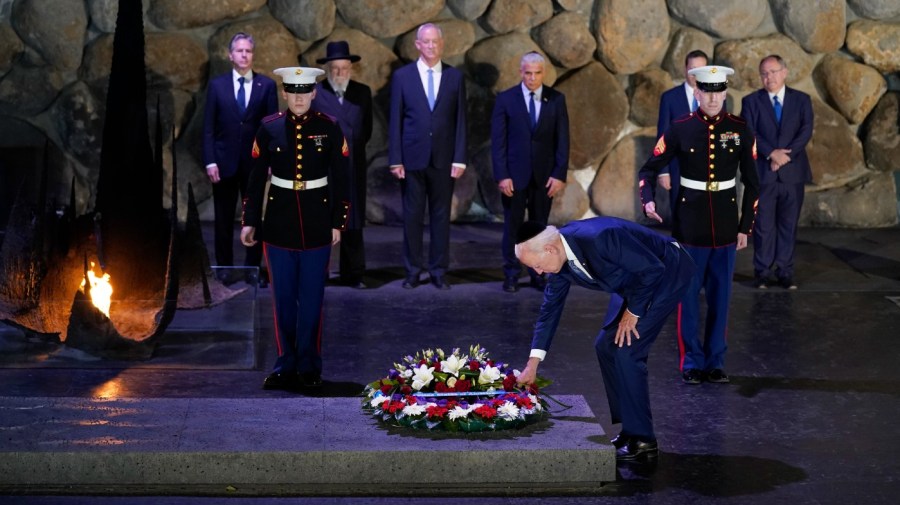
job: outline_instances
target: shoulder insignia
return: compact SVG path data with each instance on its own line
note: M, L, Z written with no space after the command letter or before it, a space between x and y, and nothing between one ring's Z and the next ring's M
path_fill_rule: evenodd
M319 117L327 120L332 123L337 123L337 122L336 118L326 113L319 111L315 111L315 114Z
M281 117L283 117L284 113L285 112L280 112L264 117L261 122L263 123L267 123L275 120Z
M344 157L349 157L349 150L347 142L345 136L343 139L343 144L341 152Z
M256 139L254 139L254 140L251 153L252 158L259 158L260 154L260 150Z
M661 135L653 151L653 156L660 156L665 152L666 148L665 139L665 135Z
M746 124L746 121L742 118L733 114L726 112L726 116L738 123L742 124Z

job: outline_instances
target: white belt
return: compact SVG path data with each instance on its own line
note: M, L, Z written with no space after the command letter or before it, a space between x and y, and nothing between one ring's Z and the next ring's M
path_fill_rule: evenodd
M736 184L736 179L733 178L726 181L698 181L681 177L680 182L681 186L695 190L708 191L718 191L733 188Z
M278 187L297 191L320 188L328 185L328 176L317 179L308 181L294 181L277 177L273 175L271 178L271 184Z

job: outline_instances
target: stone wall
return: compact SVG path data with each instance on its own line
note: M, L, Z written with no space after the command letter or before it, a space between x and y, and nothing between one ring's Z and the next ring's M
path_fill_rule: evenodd
M802 219L804 224L861 227L894 225L898 220L894 172L900 170L900 5L896 0L820 0L814 3L779 0L291 0L144 0L148 101L152 119L159 101L164 128L175 133L179 179L192 183L199 200L209 202L212 192L198 157L207 78L228 70L227 44L233 32L246 31L256 37L255 68L269 75L277 66L312 65L330 40L345 39L361 58L354 75L376 91L375 133L368 149L370 177L368 218L374 222L396 222L400 211L398 182L387 176L386 129L390 72L415 56L415 27L427 21L438 23L445 35L445 60L466 73L469 102L470 169L456 184L453 219L499 219L501 212L490 164L489 121L495 93L518 82L518 60L525 51L538 50L554 64L546 69L546 81L567 94L572 124L570 183L554 204L552 219L557 223L599 213L640 220L635 184L637 167L646 159L653 144L659 93L683 80L683 55L695 48L704 49L716 62L737 69L729 94L729 109L738 114L742 97L760 86L756 65L765 54L781 53L790 68L788 84L813 95L816 128L809 147L814 171ZM0 0L0 149L42 148L49 139L55 165L51 187L64 202L74 179L80 213L92 208L101 141L106 89L118 0Z

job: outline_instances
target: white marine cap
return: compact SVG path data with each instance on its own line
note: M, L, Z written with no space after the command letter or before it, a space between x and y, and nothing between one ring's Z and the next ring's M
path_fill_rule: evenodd
M304 67L284 67L273 70L273 73L281 77L284 91L291 93L309 93L313 91L315 87L317 77L325 74L324 70L318 68Z
M697 86L701 91L714 92L723 91L727 89L727 76L734 74L734 70L728 67L713 65L694 68L688 71L688 74L696 77Z

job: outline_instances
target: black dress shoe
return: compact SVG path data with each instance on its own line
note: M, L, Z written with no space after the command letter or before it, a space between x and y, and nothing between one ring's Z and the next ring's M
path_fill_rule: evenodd
M784 277L779 279L779 284L782 288L790 290L795 290L799 287L796 285L791 277Z
M435 287L442 290L449 290L451 286L447 282L444 276L431 276L431 284Z
M682 379L683 383L691 385L701 384L703 377L701 371L696 369L685 369L682 374Z
M624 445L616 450L616 461L655 460L658 456L658 445L656 441L648 442L642 441L636 438L630 438Z
M301 385L305 388L317 388L321 387L323 383L320 374L316 373L310 373L306 374L301 374Z
M630 438L629 436L622 432L611 439L611 443L617 450L625 446L628 442Z
M408 276L404 281L401 286L405 289L412 289L420 285L420 282L417 276L413 277L414 276Z
M762 277L756 277L754 280L753 286L758 289L767 289L768 287L768 280Z
M503 283L503 291L511 293L518 291L518 279L514 277L506 277Z
M707 381L713 383L729 383L730 380L727 374L721 368L717 368L707 373L706 378Z
M297 374L291 373L274 372L267 376L263 385L263 389L268 390L289 390L295 388L300 382Z

